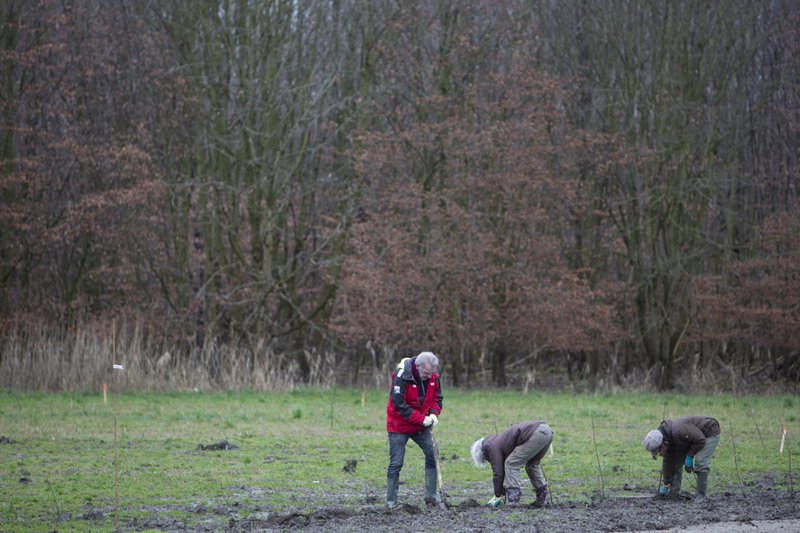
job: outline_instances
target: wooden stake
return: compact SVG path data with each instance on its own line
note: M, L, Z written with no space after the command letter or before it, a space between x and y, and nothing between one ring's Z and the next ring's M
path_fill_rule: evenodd
M439 452L438 443L435 438L434 433L431 427L430 433L434 450L434 454L437 477L437 484L440 497L441 501L441 508L446 508L446 504L445 495L443 488L442 478L441 471L441 465L439 456Z
M361 401L361 408L363 409L365 406L365 397L366 393L365 390L362 390Z
M105 405L107 402L107 384L105 383L103 383L103 399Z

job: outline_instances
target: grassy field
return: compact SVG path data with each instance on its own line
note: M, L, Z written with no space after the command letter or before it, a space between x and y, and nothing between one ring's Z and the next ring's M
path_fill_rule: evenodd
M387 391L363 391L310 389L283 393L122 393L116 399L117 440L114 436L113 396L104 404L102 394L0 392L0 436L16 441L0 443L0 531L85 530L88 524L99 530L113 530L115 503L115 456L117 460L118 515L120 523L158 511L191 523L193 510L220 508L219 523L227 521L222 509L237 505L255 515L315 509L321 506L343 507L382 504L388 451L384 422ZM472 467L468 448L475 439L503 430L508 424L529 419L547 419L556 434L552 451L542 464L558 500L583 501L597 495L623 496L625 484L656 489L660 462L653 461L641 446L642 436L662 419L694 414L716 416L724 431L713 464L709 491L739 490L739 483L754 485L774 480L778 491L797 483L798 398L790 396L751 397L619 394L587 395L445 390L445 409L435 433L441 449L443 483L451 503L471 497L483 501L491 497L491 471ZM423 459L420 450L410 441L402 476L401 499L419 505L422 495ZM196 448L225 439L240 448L228 451L201 451ZM355 473L342 470L352 458L358 461ZM779 452L783 427L787 430L784 453Z

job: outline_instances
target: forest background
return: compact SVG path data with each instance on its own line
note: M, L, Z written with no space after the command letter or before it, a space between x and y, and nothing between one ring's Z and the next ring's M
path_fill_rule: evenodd
M439 354L448 386L558 387L745 391L800 382L800 224L798 168L800 109L800 11L793 0L668 1L442 0L125 0L5 0L0 12L0 386L33 389L88 389L108 380L111 359L126 364L128 386L279 389L299 385L381 385L398 359L429 348Z

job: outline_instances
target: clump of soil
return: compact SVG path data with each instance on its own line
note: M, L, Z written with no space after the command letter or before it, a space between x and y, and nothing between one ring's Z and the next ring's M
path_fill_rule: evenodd
M196 450L201 451L226 450L237 450L240 448L236 445L229 443L226 439L219 442L206 445L200 444L197 446Z

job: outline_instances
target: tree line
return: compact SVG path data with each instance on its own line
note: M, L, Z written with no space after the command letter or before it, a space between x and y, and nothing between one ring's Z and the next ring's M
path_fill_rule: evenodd
M270 351L287 355L276 364L305 382L324 365L346 366L352 373L378 371L388 361L429 348L440 354L451 384L518 385L550 371L597 383L648 383L662 391L723 372L769 380L800 379L800 216L797 203L800 108L800 12L791 0L707 2L656 0L553 1L491 0L198 0L105 2L101 0L7 0L0 8L0 199L0 320L5 338L25 339L41 325L65 333L123 318L145 331L156 359L166 346L179 357L220 346L235 346L238 362L255 370Z

